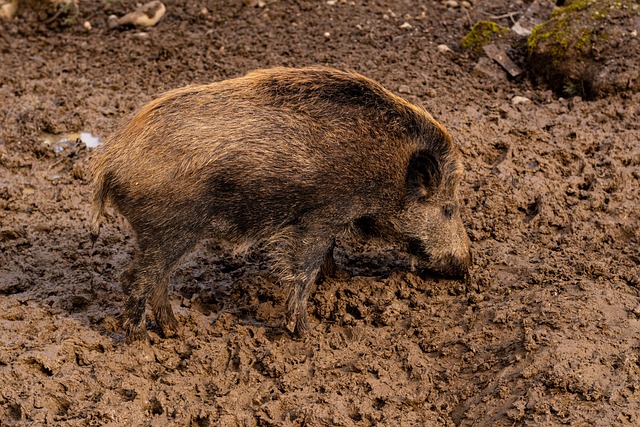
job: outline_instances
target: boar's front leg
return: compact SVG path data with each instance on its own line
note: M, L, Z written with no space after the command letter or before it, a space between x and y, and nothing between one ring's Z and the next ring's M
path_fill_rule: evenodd
M289 261L288 272L285 278L290 282L290 292L287 303L287 318L286 327L292 332L299 336L304 335L308 329L306 312L309 295L321 269L332 268L330 264L333 260L332 253L334 238L313 237L307 234L297 233L288 241L288 257Z
M317 277L317 282L319 283L324 279L336 277L338 273L338 269L336 264L334 258L333 254L335 246L335 238L332 238L330 244L330 245L326 252L325 251L323 262L321 268Z

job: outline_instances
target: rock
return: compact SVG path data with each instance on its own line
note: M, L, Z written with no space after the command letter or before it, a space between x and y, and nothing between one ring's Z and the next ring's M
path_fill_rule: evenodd
M9 19L13 18L16 14L18 9L18 0L0 0L0 19Z
M398 91L400 93L408 94L411 93L411 90L409 86L407 85L400 85Z
M557 93L567 97L580 96L585 99L592 99L614 93L626 91L637 92L640 88L640 41L631 34L640 26L640 8L635 0L574 1L574 0L555 10L549 20L535 27L527 41L531 70L538 81L544 81Z
M146 28L156 25L166 12L166 7L162 2L155 0L141 6L133 12L129 13L118 19L118 25L132 25L137 27ZM110 16L108 21L110 28L114 28L115 21Z
M110 29L113 29L119 26L120 24L118 17L115 15L110 15L107 20L107 24Z
M92 23L91 25L90 21L85 21L83 25L83 27L87 30L91 30L92 28Z
M437 50L441 53L453 52L452 51L446 44L441 44L437 46Z
M323 34L325 38L329 39L331 36L330 32L326 32Z
M461 4L462 7L466 9L470 9L472 8L472 4L470 2L466 1L462 1Z
M534 0L525 12L511 28L516 33L521 36L529 36L531 33L534 27L547 20L554 6L553 2L542 0Z
M459 8L460 6L460 4L455 0L448 0L444 2L444 5L449 8Z
M531 102L531 100L529 98L521 96L514 96L511 100L512 105L517 105Z
M483 47L485 54L492 59L502 66L512 77L516 77L520 75L522 71L508 56L506 53L506 49L498 46L492 43Z
M404 22L401 26L400 24L400 28L405 29L410 29L414 27L409 23L407 22Z

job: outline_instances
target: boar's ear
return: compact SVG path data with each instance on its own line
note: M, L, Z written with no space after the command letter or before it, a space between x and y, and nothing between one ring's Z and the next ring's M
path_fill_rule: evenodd
M409 194L413 195L419 198L425 198L431 196L440 183L441 179L441 172L439 163L433 154L425 150L421 150L414 153L411 158L409 164L407 178L407 182Z

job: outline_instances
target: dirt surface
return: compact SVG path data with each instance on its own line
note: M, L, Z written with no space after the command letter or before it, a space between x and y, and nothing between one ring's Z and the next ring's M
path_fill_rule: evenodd
M511 81L497 65L461 52L459 42L474 21L525 10L527 3L475 1L469 10L449 8L439 2L383 1L269 2L256 8L247 1L169 1L164 19L144 33L132 29L108 30L106 19L112 13L122 15L134 8L134 2L81 2L78 21L67 27L46 23L28 10L0 27L0 425L383 426L502 426L525 425L640 426L640 205L640 94L628 93L590 102L555 97L551 91L533 87L524 79ZM282 331L285 294L268 274L266 262L258 253L242 260L210 242L204 242L178 266L172 281L171 301L183 329L179 338L161 339L150 321L153 346L125 345L117 319L125 297L117 280L132 251L134 238L122 218L111 217L92 251L88 229L90 189L85 168L92 151L73 137L61 143L53 135L85 131L103 138L128 114L167 89L242 75L257 67L316 65L355 69L430 110L453 134L464 155L463 216L473 243L474 259L470 284L415 276L401 253L358 242L342 242L336 260L352 277L318 284L309 306L310 334L300 340ZM439 44L447 44L453 51L438 51ZM508 15L496 22L511 26ZM514 105L513 96L530 99Z

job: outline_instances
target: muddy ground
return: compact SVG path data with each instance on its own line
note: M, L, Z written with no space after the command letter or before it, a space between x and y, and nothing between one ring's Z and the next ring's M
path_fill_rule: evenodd
M476 20L494 16L502 25L511 25L509 14L525 10L526 2L476 1L470 10L449 8L439 2L385 1L269 2L263 8L234 1L170 1L165 19L149 31L109 30L105 18L132 10L134 1L81 3L80 16L66 28L27 11L13 21L0 23L0 425L369 426L614 426L640 426L640 257L639 253L640 95L626 93L586 103L579 98L563 99L525 79L510 80L496 64L458 49L460 40ZM183 329L179 338L162 339L149 321L153 346L126 345L117 319L125 299L117 279L133 249L134 237L121 217L111 217L92 251L88 231L90 187L85 167L92 150L72 136L67 142L56 140L60 135L85 131L103 139L128 114L167 89L238 76L258 67L328 65L360 71L427 109L451 131L464 154L463 215L475 252L470 284L414 275L401 252L358 242L342 242L336 260L352 277L319 284L309 305L310 334L298 340L281 330L285 293L268 274L267 262L259 253L242 260L212 242L204 242L179 265L172 280L171 301ZM514 105L513 96L524 96L531 101ZM447 44L453 51L439 52L439 44Z

